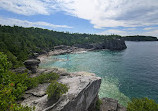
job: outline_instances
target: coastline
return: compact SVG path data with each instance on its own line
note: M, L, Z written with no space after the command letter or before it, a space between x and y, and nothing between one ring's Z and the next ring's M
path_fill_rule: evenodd
M68 54L73 53L71 54L76 53L84 53L85 52L95 50L93 49L88 49L82 48L72 47L68 49L58 49L52 50L44 54L40 54L37 58L38 59L42 62L41 63L45 61L51 56L59 55Z

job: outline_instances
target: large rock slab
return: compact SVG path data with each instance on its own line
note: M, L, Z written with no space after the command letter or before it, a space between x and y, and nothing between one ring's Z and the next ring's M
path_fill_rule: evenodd
M68 92L61 97L58 101L56 101L52 99L47 99L46 91L46 87L50 84L48 83L42 84L35 88L30 90L25 93L25 97L24 101L22 101L21 105L27 105L32 107L34 106L36 107L35 111L87 111L89 107L96 97L97 97L101 82L101 78L100 77L96 77L94 74L83 72L79 72L81 73L72 73L67 75L61 76L59 82L67 85L69 88Z

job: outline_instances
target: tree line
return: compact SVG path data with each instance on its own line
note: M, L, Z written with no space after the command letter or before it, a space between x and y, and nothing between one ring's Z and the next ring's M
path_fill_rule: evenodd
M112 35L106 36L106 35L86 34L75 33L63 32L59 32L51 30L46 29L38 28L33 27L27 28L16 26L10 27L12 26L4 26L0 25L0 51L5 53L7 55L8 59L8 60L12 62L14 68L18 67L22 65L23 65L23 61L29 58L29 56L31 56L33 52L35 52L39 53L43 51L47 51L52 50L54 46L61 45L66 45L71 46L75 44L79 44L92 43L100 42L106 39L112 39L121 37L118 35Z

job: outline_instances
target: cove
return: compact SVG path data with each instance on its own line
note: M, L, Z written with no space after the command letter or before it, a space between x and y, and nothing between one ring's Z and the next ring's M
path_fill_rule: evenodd
M102 78L102 83L100 88L99 97L108 97L113 98L118 100L120 104L125 105L126 105L129 100L134 97L147 97L153 99L157 102L158 102L158 42L126 42L127 47L128 48L122 51L113 51L105 50L91 51L82 53L70 54L53 56L49 57L47 61L40 64L40 67L45 68L47 68L58 67L67 69L67 71L72 72L84 71L94 73L98 76Z

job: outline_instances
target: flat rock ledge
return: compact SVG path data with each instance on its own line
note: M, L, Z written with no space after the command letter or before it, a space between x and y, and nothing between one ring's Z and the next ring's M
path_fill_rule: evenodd
M25 92L24 96L24 100L20 103L23 105L26 105L31 107L35 106L36 107L35 111L87 111L93 101L94 101L98 94L101 82L101 78L100 77L96 77L95 74L84 72L68 73L64 70L58 69L59 68L54 68L52 69L40 69L37 71L37 75L43 73L47 73L54 72L59 74L60 76L60 78L58 82L65 84L69 87L69 89L67 93L61 96L61 98L57 101L55 101L51 99L48 100L47 97L46 90L49 84L50 83L46 83L38 85L38 87L29 90ZM32 75L33 78L36 75Z

